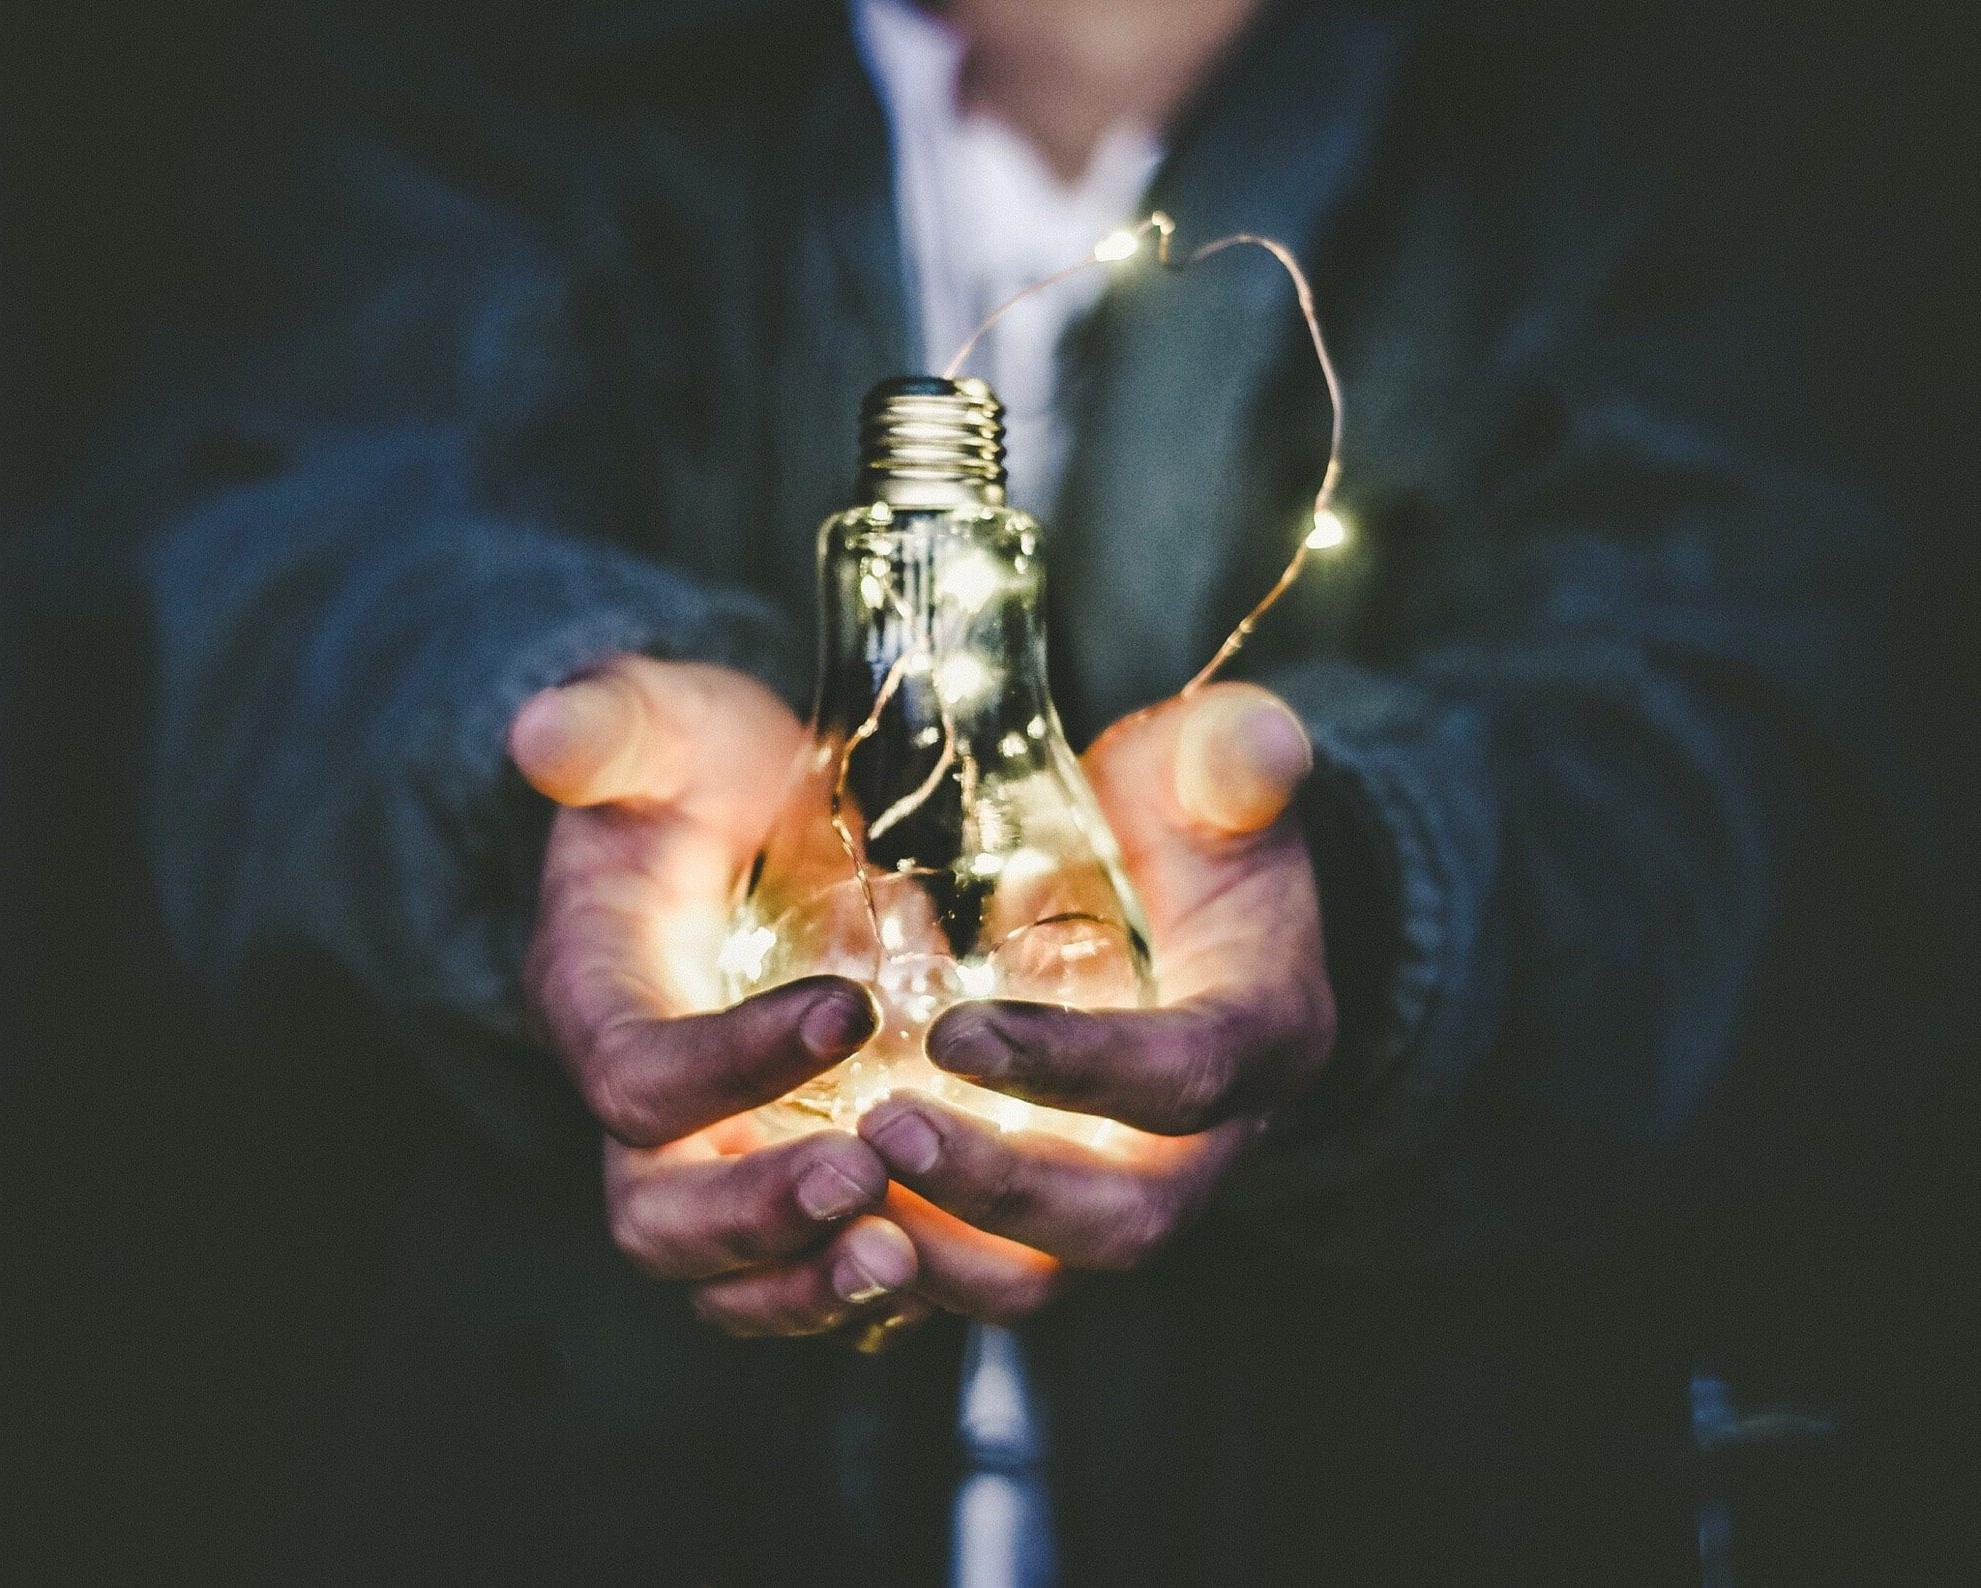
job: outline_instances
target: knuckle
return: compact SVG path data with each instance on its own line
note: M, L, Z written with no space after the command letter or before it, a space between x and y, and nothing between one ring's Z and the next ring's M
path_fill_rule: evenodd
M616 1137L635 1144L655 1145L669 1138L661 1114L636 1081L643 1057L637 1027L629 1025L607 1029L594 1039L582 1065L580 1091L589 1110Z
M959 1185L954 1200L964 1205L958 1214L968 1222L986 1228L1003 1227L1024 1216L1031 1201L1022 1180L1015 1158L1007 1152L999 1152L993 1160Z
M708 1292L697 1290L691 1297L691 1311L698 1322L733 1338L757 1338L763 1332L745 1315L737 1312Z
M723 1234L723 1247L738 1266L752 1266L772 1261L782 1255L780 1222L774 1209L759 1208L737 1218Z
M652 1278L673 1278L672 1267L658 1243L655 1232L649 1223L640 1198L629 1196L620 1199L608 1212L608 1232L615 1248L633 1264Z
M526 945L520 969L520 979L526 998L539 1013L550 1000L553 978L555 935L546 929L543 912L540 904L538 918Z
M637 1262L644 1262L646 1255L644 1227L637 1214L632 1211L630 1203L622 1203L610 1211L608 1222L609 1235L614 1245L624 1256Z
M1000 1286L990 1305L979 1315L987 1322L1007 1326L1022 1323L1035 1316L1047 1306L1057 1292L1057 1276L1049 1272L1028 1270L1013 1276Z
M1164 1127L1179 1133L1192 1133L1218 1121L1228 1092L1228 1071L1221 1048L1211 1041L1200 1038L1189 1043L1173 1070L1164 1109Z
M540 900L538 921L525 951L520 980L528 1012L535 1026L555 1047L559 1033L582 1027L583 1011L593 1002L591 995L594 977L589 961L572 943L572 934L552 920L553 903L547 898ZM567 1057L583 1058L583 1054L566 1053Z
M587 1108L613 1135L625 1140L638 1141L643 1133L640 1128L644 1121L627 1092L621 1066L608 1055L603 1044L595 1045L582 1068L580 1089Z
M1138 1268L1153 1258L1174 1235L1177 1223L1176 1208L1168 1196L1151 1192L1137 1197L1110 1226L1109 1237L1095 1265L1113 1271L1126 1271Z
M999 1224L1009 1224L1024 1216L1030 1209L1031 1199L1014 1165L1007 1163L1000 1167L986 1193L986 1218Z

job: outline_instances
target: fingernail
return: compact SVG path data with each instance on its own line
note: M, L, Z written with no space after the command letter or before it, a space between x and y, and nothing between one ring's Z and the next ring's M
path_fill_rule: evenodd
M583 696L573 703L571 686L544 689L526 701L517 713L510 728L510 747L513 758L526 773L538 776L560 774L575 750L581 748L585 729Z
M963 1007L955 1010L940 1019L930 1033L927 1046L931 1059L942 1069L977 1078L995 1078L1010 1067L1011 1045L992 1023L988 1015L977 1009Z
M872 1034L875 1023L870 1003L847 993L836 993L820 997L800 1020L799 1035L807 1050L820 1059L840 1057L854 1050Z
M1276 820L1313 766L1313 751L1305 729L1287 704L1255 685L1229 684L1206 696L1183 724L1177 750L1176 795L1186 815L1212 828L1236 835L1260 830Z
M831 1276L834 1292L850 1305L863 1305L901 1288L912 1278L911 1256L891 1241L853 1241L834 1263Z
M907 1111L888 1119L874 1131L869 1140L893 1168L912 1174L927 1174L937 1165L941 1152L940 1135L927 1120L918 1113Z
M794 1194L800 1206L809 1217L821 1221L837 1219L873 1201L877 1193L864 1186L833 1162L821 1161L805 1171L796 1184Z

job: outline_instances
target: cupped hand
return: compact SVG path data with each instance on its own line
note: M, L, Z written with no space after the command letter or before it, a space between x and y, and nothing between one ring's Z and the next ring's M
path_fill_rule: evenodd
M1333 1050L1336 1022L1312 863L1304 836L1286 808L1312 763L1305 731L1278 698L1252 685L1222 684L1123 720L1089 750L1084 764L1148 911L1163 1006L1094 1012L1019 1001L977 1001L951 1007L929 1032L929 1055L941 1069L1025 1100L1110 1117L1122 1125L1097 1148L1038 1132L1008 1133L920 1094L900 1093L870 1111L859 1127L896 1182L887 1210L917 1246L920 1293L933 1304L987 1321L1011 1322L1039 1309L1079 1270L1126 1270L1146 1262L1186 1227L1270 1119L1313 1087Z
M551 828L524 988L532 1015L604 1130L604 1186L612 1239L645 1273L690 1285L697 1314L733 1335L812 1335L843 1328L867 1343L928 1311L908 1290L918 1273L915 1246L882 1209L889 1176L874 1148L843 1131L773 1142L749 1114L852 1054L874 1030L873 1002L857 983L826 976L795 981L722 1010L712 971L738 876L756 851L803 743L799 723L762 685L728 669L626 655L574 683L532 696L512 722L509 751L528 782L560 806Z

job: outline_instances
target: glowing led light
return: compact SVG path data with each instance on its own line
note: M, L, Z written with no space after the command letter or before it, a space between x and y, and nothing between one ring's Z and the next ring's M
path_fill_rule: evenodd
M992 1121L1001 1132L1010 1132L1029 1128L1035 1112L1034 1106L1021 1100L1003 1096L995 1096L988 1106Z
M965 960L957 962L956 971L959 986L965 997L986 998L994 995L997 983L996 970L991 964L979 961Z
M1003 856L992 853L981 853L971 858L968 868L973 876L983 879L994 878L1004 869L1005 861Z
M981 610L996 593L1001 582L996 564L982 552L970 551L946 559L937 583L938 595L971 613Z
M732 933L724 942L718 954L718 968L726 974L749 982L761 976L769 953L776 943L776 935L770 928L760 926L753 929Z
M1024 736L1014 731L1003 736L998 743L998 749L1005 757L1015 757L1027 754L1029 747Z
M1101 239L1093 248L1093 256L1097 261L1110 262L1126 260L1139 250L1140 240L1136 232L1127 228L1120 228Z
M905 943L905 934L899 920L889 916L881 922L880 936L883 947L891 954L898 953Z
M956 705L981 697L990 689L994 681L991 669L978 657L964 653L948 657L935 669L934 680L937 693L946 704Z
M872 610L882 610L887 604L887 594L885 584L872 574L863 574L858 582L862 600Z
M1056 868L1057 863L1053 855L1039 848L1028 845L1011 852L1005 860L1002 872L1003 884L1009 888L1022 888L1045 880Z
M1313 525L1305 539L1306 548L1312 550L1323 550L1336 548L1345 544L1350 537L1348 528L1344 520L1332 509L1322 509L1314 514Z
M1026 735L1035 740L1043 740L1047 733L1047 724L1043 716L1033 716L1026 725Z

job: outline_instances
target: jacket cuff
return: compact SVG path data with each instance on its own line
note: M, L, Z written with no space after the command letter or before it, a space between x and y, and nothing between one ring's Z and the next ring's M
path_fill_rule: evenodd
M443 1084L487 1131L525 1153L541 1152L557 1119L574 1111L569 1088L526 1039L520 972L535 913L538 881L552 807L529 788L507 759L507 729L517 710L536 690L562 683L622 652L734 666L790 699L796 676L779 621L768 606L741 592L709 589L617 550L547 538L520 547L512 539L499 566L487 568L474 597L459 604L463 616L427 702L429 731L414 736L421 765L414 770L445 852L455 857L455 897L436 887L426 941L440 946L435 1004L411 1013L412 1036Z
M1497 1016L1484 934L1495 862L1494 802L1487 770L1485 723L1476 708L1405 681L1338 661L1321 660L1260 678L1301 716L1314 750L1315 768L1299 803L1317 869L1329 971L1341 1017L1337 1051L1314 1094L1273 1124L1260 1154L1233 1193L1244 1204L1311 1199L1318 1187L1344 1189L1416 1155L1462 1091L1486 1048Z

